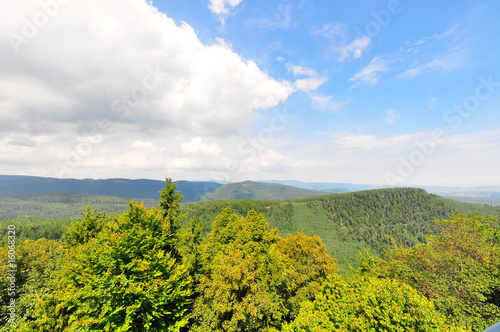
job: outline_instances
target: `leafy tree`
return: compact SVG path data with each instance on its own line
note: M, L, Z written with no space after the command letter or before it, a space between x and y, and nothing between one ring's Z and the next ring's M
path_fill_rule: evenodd
M184 264L188 269L193 277L198 273L201 267L200 253L199 252L203 237L202 234L202 227L195 218L191 218L189 222L179 229L178 236L177 246L177 250L182 258Z
M307 300L313 300L315 295L320 289L323 282L329 274L338 272L338 270L333 259L328 254L325 246L321 243L321 239L317 236L313 237L307 236L301 232L296 235L291 235L285 238L280 239L277 244L277 250L286 256L291 263L290 271L287 278L288 285L293 285L289 292L282 295L287 299L287 307L290 311L287 320L291 320L298 313L301 303Z
M275 248L279 238L276 230L269 231L268 226L263 217L254 211L250 211L245 218L232 213L231 208L226 208L214 221L212 230L208 235L207 240L202 244L201 253L203 266L198 289L200 295L196 301L193 313L193 331L264 331L279 327L285 311L283 298L279 294L285 291L289 267L287 258Z
M91 209L90 204L82 215L84 216L83 220L77 221L73 221L67 230L63 237L64 242L69 246L73 246L86 243L91 239L96 237L102 230L107 220L106 212L102 211L100 212L95 209Z
M16 247L16 254L15 267L11 268L7 261L7 253L8 247L3 245L0 249L0 262L2 270L0 284L2 291L0 294L0 304L2 308L6 308L10 301L11 296L7 290L9 288L7 276L11 275L7 270L16 270L15 277L15 291L16 315L15 319L16 325L7 324L6 310L2 310L0 318L4 326L0 328L0 331L20 331L19 326L24 325L28 321L36 319L35 304L38 298L43 298L50 294L51 290L49 286L50 277L50 273L56 269L60 251L60 246L58 242L52 240L40 239L35 241L29 240L17 242Z
M304 302L299 314L291 324L286 324L283 330L288 332L297 331L359 332L370 331L403 332L423 332L462 331L462 329L445 325L445 318L435 310L433 304L424 297L418 294L416 290L407 285L391 279L367 278L362 278L347 280L333 273L328 278L321 292L317 294L315 301Z
M175 193L177 184L172 182L171 178L166 178L165 186L160 193L160 200L158 204L162 212L164 220L170 224L172 234L176 235L177 226L177 222L179 218L180 212L180 203L182 199L182 196L180 192Z
M396 278L409 284L435 303L438 310L447 316L448 321L459 324L474 331L480 331L500 320L500 230L496 218L486 217L476 213L467 215L456 213L448 219L435 221L442 233L438 236L430 236L427 244L420 244L410 248L404 248L395 245L384 260L367 257L362 265L362 273L370 273L383 276Z
M190 299L192 294L191 281L187 268L175 257L177 237L172 231L172 225L180 217L176 199L168 200L169 195L164 195L165 201L170 203L163 205L164 210L148 210L141 204L130 203L128 211L118 218L108 218L103 214L89 210L81 224L74 224L70 229L65 247L64 258L60 265L60 270L54 274L53 279L57 289L53 296L39 302L37 307L39 319L29 323L29 330L50 331L180 331L188 322L188 312ZM166 192L170 192L171 187L167 181Z

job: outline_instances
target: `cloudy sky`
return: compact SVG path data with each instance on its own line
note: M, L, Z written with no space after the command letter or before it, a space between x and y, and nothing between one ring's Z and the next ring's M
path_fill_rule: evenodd
M500 185L500 37L500 2L495 0L459 1L364 0L342 1L320 0L260 1L238 0L84 0L4 0L0 6L0 174L18 174L68 178L133 178L237 181L248 180L289 180L356 183L383 185L438 185L463 186Z

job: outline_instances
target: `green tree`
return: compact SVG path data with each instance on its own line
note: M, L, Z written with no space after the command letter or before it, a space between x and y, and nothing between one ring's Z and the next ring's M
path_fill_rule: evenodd
M306 235L301 232L296 235L289 235L288 237L280 239L277 244L277 249L288 258L291 264L287 280L288 285L293 286L293 288L289 287L290 290L282 295L287 301L287 308L289 311L287 321L298 314L301 303L307 300L313 300L315 295L321 288L323 282L329 274L338 272L334 259L330 257L320 238L316 236L312 237Z
M462 331L462 329L445 325L445 318L435 310L433 304L408 285L399 282L391 279L367 278L359 278L351 280L347 280L333 273L328 278L321 292L317 293L316 300L304 302L299 314L291 324L287 324L282 331L290 332L294 331L351 332L380 331L391 332L423 332Z
M289 263L286 257L275 248L279 238L276 230L269 231L268 226L263 217L254 211L250 211L245 218L232 213L231 208L226 208L214 221L212 230L201 247L202 269L198 289L200 294L195 303L193 315L194 322L193 331L264 331L275 327L279 327L286 311L284 299L279 295L286 289L287 276L289 269Z
M38 298L46 298L52 291L50 287L50 274L57 269L57 264L61 247L57 241L43 239L39 239L35 241L29 240L21 241L16 244L16 253L15 268L10 268L7 259L7 246L0 247L0 262L2 270L0 283L2 291L0 294L0 304L2 308L6 308L11 298L7 289L9 288L7 276L11 275L7 270L16 270L15 277L15 289L16 313L15 321L17 325L13 326L7 323L6 310L2 310L0 314L3 327L0 327L0 331L20 331L19 327L25 325L26 322L36 319L35 304Z
M70 246L74 246L79 244L83 244L87 242L91 239L96 237L102 230L107 220L106 212L102 211L100 212L96 209L92 209L89 205L84 213L80 213L84 216L83 220L73 221L66 231L66 232L63 236L63 242Z
M362 273L369 273L377 275L396 278L409 284L429 299L433 300L438 310L447 316L448 321L459 324L474 331L480 331L500 320L500 231L497 218L486 217L476 213L468 215L456 213L448 219L435 221L437 225L441 230L440 236L429 236L427 244L420 244L410 248L394 246L384 259L367 258L362 265Z
M177 236L173 231L172 225L180 219L178 204L181 197L176 194L170 195L176 187L168 182L162 194L163 203L161 211L154 209L148 210L141 204L129 203L129 210L119 217L108 218L104 214L88 209L87 213L82 221L71 226L65 242L64 259L59 263L60 270L54 273L52 280L56 290L52 296L39 301L37 307L38 319L29 323L26 330L50 331L180 331L188 322L188 313L192 292L191 278L187 268L176 256Z
M171 178L166 177L165 186L160 193L160 200L158 204L163 215L165 221L168 222L171 228L171 233L175 235L177 230L180 213L180 204L183 197L180 192L176 192L177 184L172 182Z

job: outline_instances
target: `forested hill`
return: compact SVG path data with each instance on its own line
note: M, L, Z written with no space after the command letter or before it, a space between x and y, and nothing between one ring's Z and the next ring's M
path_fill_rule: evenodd
M245 181L240 183L228 183L218 188L214 191L206 194L200 199L203 201L207 201L233 199L271 199L282 200L315 196L321 196L327 194L323 191L299 188L292 186L275 183L269 183L249 181Z
M184 211L197 218L203 226L205 231L210 231L212 220L228 205L235 212L245 216L250 208L262 213L272 228L277 227L281 236L303 232L308 235L319 235L327 247L330 255L336 259L338 264L345 268L351 263L355 262L361 250L368 248L373 252L380 253L391 245L391 237L400 245L410 246L425 241L426 235L438 233L433 224L433 219L444 219L456 210L463 213L478 212L488 215L500 216L500 207L495 207L458 202L428 193L424 190L411 188L393 188L389 189L380 189L341 194L295 199L285 201L269 200L229 200L195 203L184 206Z
M133 199L158 199L159 192L164 186L164 181L141 179L102 179L98 180L92 179L64 179L28 176L0 176L0 195L9 196L20 196L53 193L74 193L100 195L126 198ZM215 190L222 185L215 182L193 181L177 181L177 190L182 192L184 202L192 202L199 201L202 196L207 193Z

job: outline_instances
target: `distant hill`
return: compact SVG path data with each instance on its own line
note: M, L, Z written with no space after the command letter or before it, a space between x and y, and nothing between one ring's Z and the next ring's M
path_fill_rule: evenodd
M196 203L185 205L184 210L199 220L205 231L209 231L214 218L227 206L231 206L234 212L244 215L251 209L262 213L272 228L277 228L281 236L303 232L307 234L320 236L327 247L329 252L346 271L350 263L354 265L360 252L368 248L374 253L380 253L391 245L392 238L400 245L409 246L426 241L426 235L437 233L432 220L446 218L456 210L463 213L478 212L488 215L500 216L500 208L460 202L427 193L425 190L412 188L390 188L288 200L284 201L272 200L228 200Z
M314 196L327 195L327 193L323 191L297 188L292 186L273 183L268 183L248 181L237 183L233 183L225 184L215 190L204 195L201 199L203 201L207 201L233 199L269 199L284 200L294 198L300 198Z
M500 196L499 198L497 194L486 197L478 197L458 196L448 195L444 197L458 201L471 203L476 204L484 204L494 206L500 206Z
M293 180L266 180L259 182L272 183L277 183L296 187L305 189L318 190L330 193L341 193L357 191L365 190L378 189L383 188L383 186L376 186L359 184L341 183L317 182L305 182Z
M164 181L140 179L141 180L121 179L109 179L101 180L85 179L81 180L77 179L63 179L27 176L0 176L0 195L5 195L9 196L18 195L31 195L51 193L80 193L138 199L144 198L159 199L159 192L165 185ZM222 185L215 182L177 181L177 190L181 192L184 197L183 202L190 202L199 201L204 194L215 190Z
M130 199L126 198L98 195L79 193L44 193L46 194L6 196L0 196L0 220L10 220L22 217L29 217L47 219L76 219L81 218L81 214L89 205L93 208L113 214L118 214L127 210ZM157 207L158 203L158 199L138 199L137 202L143 202L147 208Z
M478 212L488 215L500 216L500 207L494 207L460 202L427 193L424 189L406 188L381 189L326 195L322 192L295 191L301 189L278 185L247 182L237 184L227 184L218 188L220 189L212 199L227 192L229 197L241 197L245 199L222 200L183 204L182 211L197 218L204 228L204 232L208 232L216 216L228 205L235 212L245 216L251 208L262 213L272 228L277 228L281 236L300 232L321 237L329 252L346 272L350 263L354 265L360 252L369 249L374 253L380 253L391 245L392 238L400 245L410 246L425 241L428 234L437 234L432 221L436 218L445 219L455 210L463 213ZM112 214L117 214L127 209L129 198L113 197L79 193L48 193L32 195L0 196L0 220L8 220L27 216L35 218L58 219L79 218L81 213L89 204L94 208L107 211ZM319 196L291 199L279 201L287 195L306 194L323 194ZM153 199L136 199L144 202L147 207L156 207L159 199L158 195ZM246 199L263 194L274 199Z

